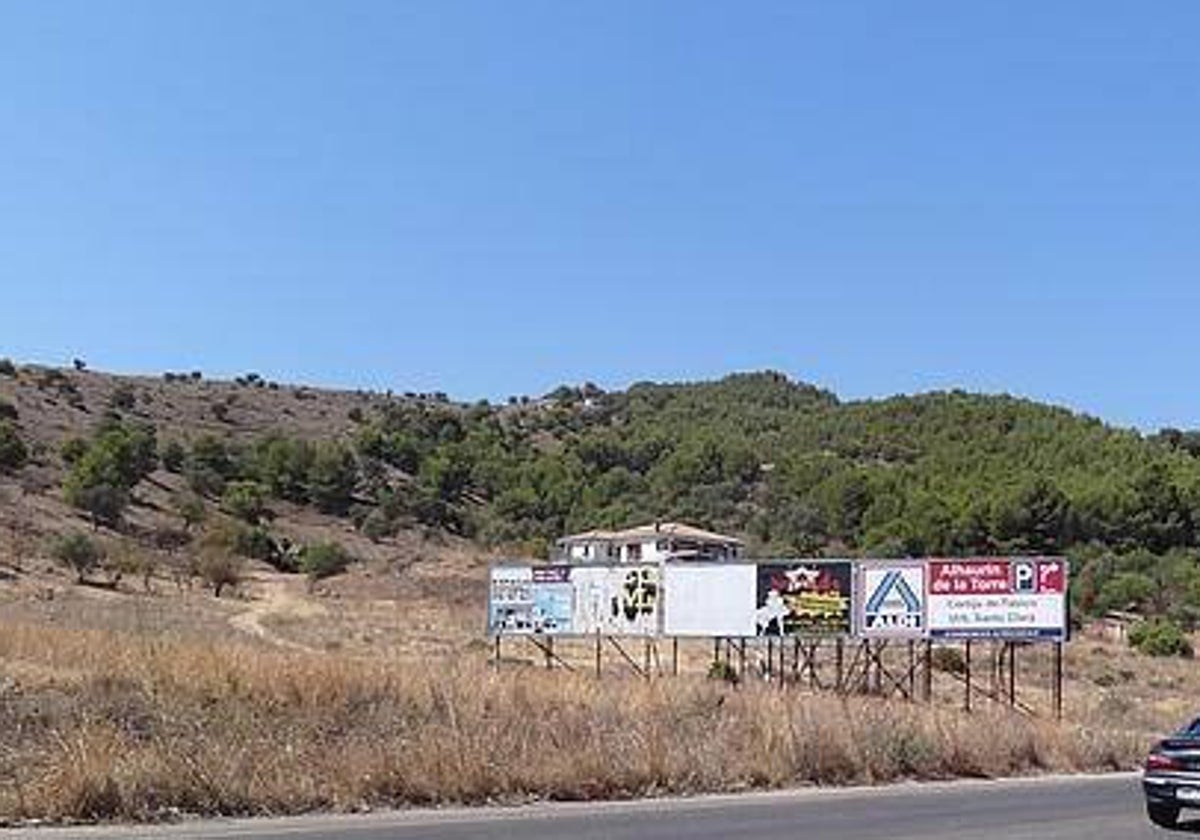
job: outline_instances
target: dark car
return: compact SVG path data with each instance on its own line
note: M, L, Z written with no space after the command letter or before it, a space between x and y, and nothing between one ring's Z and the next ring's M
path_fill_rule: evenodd
M1157 825L1168 827L1174 826L1182 808L1200 808L1200 717L1174 734L1162 740L1154 746L1146 760L1142 779L1149 819Z

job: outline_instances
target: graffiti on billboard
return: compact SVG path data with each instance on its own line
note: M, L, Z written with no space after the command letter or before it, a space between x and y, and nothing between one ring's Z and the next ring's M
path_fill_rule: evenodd
M644 566L576 567L571 570L571 579L574 590L574 629L578 634L627 635L635 636L656 635L659 631L659 615L661 599L660 573L657 565Z
M791 561L760 564L757 568L756 634L762 636L849 634L852 629L852 564L847 561Z

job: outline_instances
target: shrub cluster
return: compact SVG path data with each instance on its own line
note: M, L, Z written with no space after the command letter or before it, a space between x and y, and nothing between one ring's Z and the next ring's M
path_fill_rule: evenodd
M1178 623L1167 619L1152 619L1137 623L1129 631L1129 641L1131 645L1147 655L1158 657L1168 657L1175 656L1191 658L1193 654L1193 646Z
M299 569L312 580L319 580L339 574L347 568L353 559L343 546L337 543L327 542L320 542L306 546L301 553Z
M81 533L73 532L53 538L50 549L51 555L71 568L76 572L77 579L81 582L105 560L106 552L102 544Z
M92 439L81 444L69 443L70 451L64 448L64 459L72 465L64 483L64 494L68 503L89 513L96 524L117 525L133 488L154 469L157 463L157 449L155 432L152 426L128 423L109 417L100 426Z
M15 425L11 420L3 419L0 423L0 472L12 472L20 469L26 464L29 454L28 449L22 440Z

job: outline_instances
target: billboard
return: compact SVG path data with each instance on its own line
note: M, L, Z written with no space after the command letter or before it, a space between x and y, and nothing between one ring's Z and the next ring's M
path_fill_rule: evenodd
M664 568L663 586L664 608L664 633L669 636L719 637L746 637L755 635L755 605L757 573L754 564L667 564Z
M559 565L501 563L490 570L487 624L490 635L693 637L810 636L855 636L863 638L1001 639L1060 641L1067 639L1067 562L1059 557L908 560L775 560L759 563L658 563Z
M929 634L932 638L951 639L1020 639L1053 641L1064 640L1067 635L1067 562L1061 558L987 558L966 560L930 560L927 564L927 601Z
M853 564L848 561L775 561L757 565L756 607L755 614L756 636L817 635L848 635L852 632Z
M926 607L925 564L921 562L902 561L863 562L859 575L858 626L860 635L865 638L923 638L926 634Z
M588 635L645 636L658 634L661 601L660 568L655 565L579 566L570 568L570 579L574 595L574 633Z
M489 634L542 635L557 635L571 632L573 601L568 567L498 566L492 568L490 574L488 628Z

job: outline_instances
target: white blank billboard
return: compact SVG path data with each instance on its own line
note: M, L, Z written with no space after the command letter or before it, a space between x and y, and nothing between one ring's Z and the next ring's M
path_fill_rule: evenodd
M729 637L755 636L756 565L738 565L667 565L664 570L664 633L669 636Z

